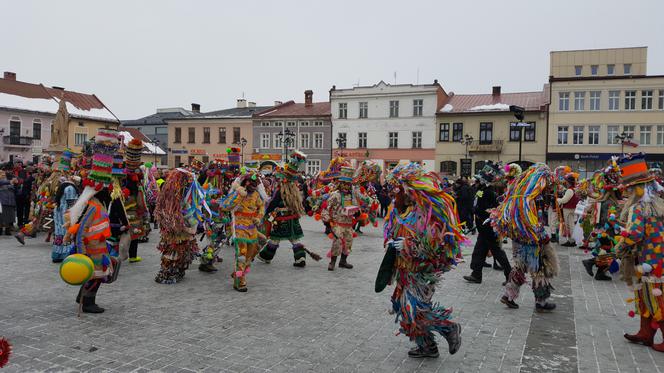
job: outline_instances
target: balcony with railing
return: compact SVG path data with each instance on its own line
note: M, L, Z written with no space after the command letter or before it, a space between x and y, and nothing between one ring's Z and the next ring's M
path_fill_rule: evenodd
M468 152L501 152L503 145L503 140L495 140L489 141L473 140L468 146Z
M13 135L5 135L2 139L2 143L5 145L13 146L26 147L31 147L33 143L33 139L32 137Z

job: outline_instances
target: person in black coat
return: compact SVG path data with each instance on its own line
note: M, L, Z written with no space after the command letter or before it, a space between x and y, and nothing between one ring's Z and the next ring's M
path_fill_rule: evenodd
M499 263L503 270L506 281L511 271L511 266L507 257L501 246L500 239L493 229L488 220L490 214L488 210L492 209L498 206L498 197L492 185L496 178L500 176L501 170L499 166L492 163L487 163L487 165L475 176L479 184L473 209L475 221L475 225L478 232L478 237L473 252L470 267L472 271L471 275L467 276L463 276L466 281L478 284L482 282L482 272L488 251L491 251L495 260Z

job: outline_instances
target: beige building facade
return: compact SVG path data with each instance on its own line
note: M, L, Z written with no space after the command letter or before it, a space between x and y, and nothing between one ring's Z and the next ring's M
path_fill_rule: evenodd
M520 152L522 164L527 166L533 163L545 161L546 151L546 138L547 100L545 91L512 93L501 93L501 87L494 87L492 94L451 95L449 102L436 115L436 170L443 175L453 177L474 175L483 167L485 162L489 160L507 163L518 162ZM517 121L509 109L509 105L518 105L525 109L524 121L529 127L516 126Z
M627 152L646 152L649 162L664 161L664 76L647 76L647 47L631 48L551 52L551 75L549 81L551 103L549 113L547 160L551 167L569 165L584 177L603 166L612 156Z

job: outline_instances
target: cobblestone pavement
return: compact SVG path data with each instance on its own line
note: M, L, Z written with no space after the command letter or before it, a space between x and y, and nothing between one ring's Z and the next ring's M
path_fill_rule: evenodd
M532 292L524 286L518 310L507 310L500 302L502 273L486 268L482 285L468 284L460 277L470 271L466 262L445 276L435 299L453 307L455 319L463 325L463 344L457 355L448 355L445 341L441 342L441 358L432 360L410 360L405 353L412 345L404 335L395 336L394 317L387 313L391 288L377 295L372 288L382 253L380 229L369 229L356 241L351 260L355 269L327 272L326 263L309 260L305 269L292 268L292 252L288 246L281 247L271 265L256 262L248 279L249 293L235 293L229 277L232 255L227 249L218 274L201 273L193 265L182 284L161 286L153 281L160 260L155 250L159 232L152 233L150 242L139 246L142 263L124 264L117 283L101 286L97 303L106 308L105 314L76 316L75 288L59 280L57 265L50 262L50 246L40 238L28 240L25 247L19 247L12 237L0 237L0 334L11 341L15 352L3 372L49 371L174 371L280 372L284 371L395 372L664 372L664 355L645 347L627 344L621 334L638 330L638 319L629 319L625 299L631 296L624 284L616 280L608 283L593 281L584 271L580 262L586 256L578 249L558 248L562 266L553 300L560 306L553 314L534 314ZM318 253L326 253L330 243L318 222L306 220L304 244ZM463 249L469 258L473 248Z

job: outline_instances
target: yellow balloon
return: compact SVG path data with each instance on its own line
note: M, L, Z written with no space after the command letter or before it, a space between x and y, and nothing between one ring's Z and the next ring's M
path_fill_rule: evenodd
M88 256L81 254L72 254L65 259L60 266L60 276L65 282L71 285L81 285L88 281L92 276L94 272L94 263Z

